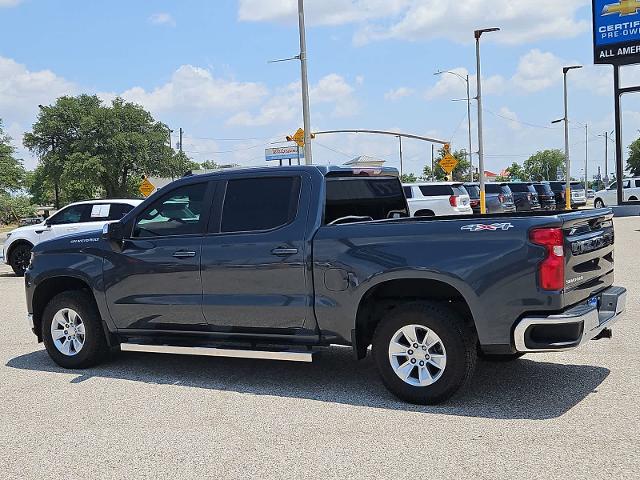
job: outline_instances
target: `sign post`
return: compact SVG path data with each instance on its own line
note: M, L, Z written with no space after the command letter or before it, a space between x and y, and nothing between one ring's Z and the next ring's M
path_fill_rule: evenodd
M640 0L592 0L593 12L594 64L609 64L613 66L614 80L615 126L616 150L616 176L619 180L624 177L622 138L622 125L621 96L626 93L640 93L640 86L620 87L620 66L640 64ZM618 205L636 202L624 202L622 182L617 181L617 195Z

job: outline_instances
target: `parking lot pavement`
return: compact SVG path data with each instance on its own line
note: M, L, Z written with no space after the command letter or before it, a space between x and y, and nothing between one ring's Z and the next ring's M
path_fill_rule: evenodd
M443 407L416 407L396 401L381 385L371 359L355 363L348 348L332 348L311 365L231 359L185 357L122 353L109 363L86 371L66 371L54 365L27 328L22 282L5 266L0 267L0 322L6 334L0 336L0 456L3 478L186 478L201 477L221 479L252 478L460 478L513 479L584 478L637 478L640 467L640 380L639 263L640 219L636 218L617 219L616 283L629 288L627 316L615 327L613 339L593 342L571 353L531 355L510 364L480 363L470 388Z

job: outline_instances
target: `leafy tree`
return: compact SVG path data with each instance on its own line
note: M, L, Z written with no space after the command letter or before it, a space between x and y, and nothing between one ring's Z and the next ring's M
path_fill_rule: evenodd
M211 160L208 160L200 164L201 168L207 170L217 170L221 167L215 161Z
M70 201L80 198L103 196L109 198L135 196L143 175L177 178L195 166L182 151L177 153L168 145L168 126L157 121L142 107L117 98L105 106L97 96L81 95L76 97L60 97L54 105L42 107L32 132L25 134L24 145L40 157L41 175L34 178L48 178L53 187L55 203L58 208L62 200ZM42 188L32 185L32 189L47 191Z
M564 153L557 149L549 150L539 151L524 162L524 169L525 177L519 177L534 180L532 181L552 180L556 180L558 169L565 172L565 157Z
M2 120L0 120L0 194L7 194L11 191L19 190L23 185L25 175L25 171L21 161L14 157L15 150L11 143L11 138L5 135L2 124Z
M0 224L9 224L18 222L21 218L33 216L35 215L35 209L31 203L29 197L23 195L21 196L12 196L5 194L0 194Z
M629 147L629 157L627 161L627 167L626 169L633 177L640 176L640 139L636 139Z
M457 150L452 153L453 156L458 162L452 173L454 181L468 181L471 173L471 164L465 151ZM447 173L440 167L439 162L444 158L445 154L444 149L439 149L438 156L435 160L435 176L437 180L441 180L443 181L447 179ZM425 167L425 174L427 167L431 170L429 166Z
M417 182L417 178L415 174L411 173L409 174L403 174L400 178L402 183L413 183Z
M509 174L509 178L510 180L517 179L523 180L527 178L527 175L525 171L517 162L513 162L511 166L506 169L507 173Z

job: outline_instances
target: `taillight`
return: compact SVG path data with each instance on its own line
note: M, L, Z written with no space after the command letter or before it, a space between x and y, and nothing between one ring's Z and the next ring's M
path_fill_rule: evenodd
M470 206L473 207L478 207L480 205L480 201L476 199L472 200L470 200Z
M458 203L459 197L454 195L452 196L450 196L449 201L451 206L454 207L458 207Z
M507 198L503 195L505 194L499 194L498 197L500 203L505 203L506 199Z
M533 230L530 232L530 241L535 244L546 247L547 253L546 258L539 264L539 286L544 290L551 290L555 291L564 289L564 270L565 266L564 247L564 238L562 230L558 228L542 228Z

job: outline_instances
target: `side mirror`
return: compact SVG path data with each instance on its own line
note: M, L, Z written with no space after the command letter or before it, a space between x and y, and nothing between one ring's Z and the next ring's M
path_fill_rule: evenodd
M114 222L112 223L108 223L103 226L102 236L105 240L117 242L121 242L124 238L124 232L123 225L119 222Z

